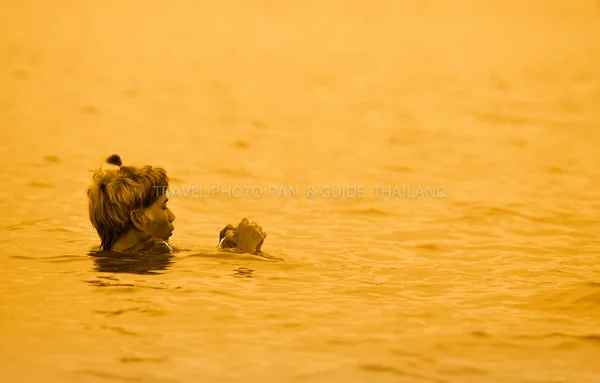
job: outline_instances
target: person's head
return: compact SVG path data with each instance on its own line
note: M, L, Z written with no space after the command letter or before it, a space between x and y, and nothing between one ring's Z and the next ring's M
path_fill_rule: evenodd
M166 206L168 199L165 193L168 187L168 178L165 170L161 168L155 168L147 165L142 167L123 166L121 159L118 155L112 155L105 161L118 167L110 170L97 170L93 176L93 182L88 191L90 221L100 237L101 241L100 250L110 250L117 240L132 231L142 237L147 237L151 236L162 240L168 240L174 228L172 223L175 218L173 214Z

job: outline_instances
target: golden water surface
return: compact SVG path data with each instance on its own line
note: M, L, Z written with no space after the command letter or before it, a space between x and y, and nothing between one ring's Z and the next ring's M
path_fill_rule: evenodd
M600 169L600 3L590 0L298 0L282 1L2 0L0 7L0 211L0 365L2 382L596 382L600 381ZM88 220L86 192L94 170L113 152L121 155L125 164L164 166L180 194L168 202L177 216L172 244L187 249L170 259L107 260L87 255L99 241ZM259 222L268 234L264 249L284 262L212 254L220 228L245 216ZM264 191L263 197L233 196L217 192L238 185ZM330 195L328 187L363 191L360 197ZM445 195L418 194L419 187L446 191Z

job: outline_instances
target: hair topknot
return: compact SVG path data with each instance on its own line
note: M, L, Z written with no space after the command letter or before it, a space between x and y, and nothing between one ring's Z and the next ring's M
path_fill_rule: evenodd
M119 155L115 154L109 156L106 160L107 163L115 165L121 167L122 165L122 161Z

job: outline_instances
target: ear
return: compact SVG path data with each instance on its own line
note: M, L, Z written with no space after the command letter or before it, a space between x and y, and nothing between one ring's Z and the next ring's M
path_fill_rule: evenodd
M139 211L135 210L134 210L130 212L130 219L133 224L138 230L143 231L143 227L144 221Z

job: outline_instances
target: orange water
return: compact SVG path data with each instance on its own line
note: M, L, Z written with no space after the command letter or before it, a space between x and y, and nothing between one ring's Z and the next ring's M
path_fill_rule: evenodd
M0 269L0 362L3 382L259 382L600 382L600 277L598 232L600 228L600 5L594 0L319 1L129 1L3 0L0 13L0 159L2 163ZM173 244L187 249L170 261L152 259L124 268L110 268L86 254L98 241L87 217L86 191L93 170L111 153L119 153L126 164L150 164L166 168L179 191L196 187L196 196L172 196L170 204L177 217ZM269 235L263 249L285 262L269 262L250 257L214 257L218 230L246 216L259 222ZM310 186L318 192L327 186L363 188L362 198L307 197ZM211 195L211 190L237 186L261 188L262 198ZM448 192L443 199L415 195L418 187L439 186ZM380 196L375 187L410 188L409 196ZM298 190L298 195L268 195L269 187Z

